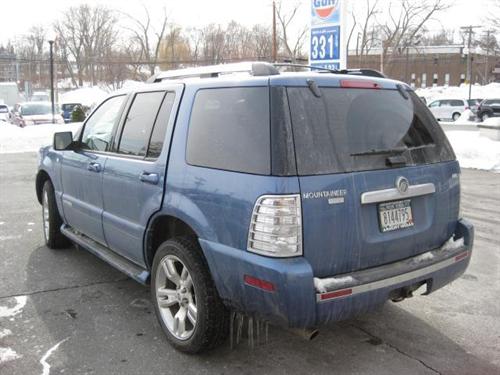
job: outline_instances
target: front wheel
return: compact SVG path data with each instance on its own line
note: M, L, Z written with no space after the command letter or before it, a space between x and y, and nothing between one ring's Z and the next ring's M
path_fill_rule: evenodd
M55 198L54 188L50 180L46 180L43 186L42 195L42 219L43 231L46 245L52 249L56 249L68 247L71 245L70 240L61 233L60 228L63 222L59 214Z
M184 238L176 238L164 242L157 251L154 258L151 276L151 290L154 308L160 324L169 342L178 350L189 353L198 353L214 347L222 343L227 336L229 319L227 310L220 299L196 239Z

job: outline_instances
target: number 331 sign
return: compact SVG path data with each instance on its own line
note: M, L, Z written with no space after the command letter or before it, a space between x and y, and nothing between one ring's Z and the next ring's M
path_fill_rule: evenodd
M309 59L312 66L323 67L333 69L345 68L345 56L341 38L342 28L342 2L346 0L311 0L311 21L310 50Z

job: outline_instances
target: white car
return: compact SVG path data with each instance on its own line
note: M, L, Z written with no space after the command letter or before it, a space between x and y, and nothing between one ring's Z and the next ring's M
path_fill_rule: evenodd
M8 122L9 120L9 113L10 111L8 106L4 104L0 104L0 121Z
M59 110L56 106L54 118L52 115L52 108L50 102L28 102L26 103L18 103L14 108L12 123L18 126L23 127L31 125L48 124L53 123L60 124L64 124L64 118L59 114Z
M455 122L465 110L469 109L469 105L467 100L461 99L440 99L431 102L428 106L430 110L433 114L437 120L451 119Z

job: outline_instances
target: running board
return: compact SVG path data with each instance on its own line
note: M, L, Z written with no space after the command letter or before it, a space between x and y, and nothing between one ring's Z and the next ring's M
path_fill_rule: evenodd
M69 226L63 225L61 228L61 232L73 242L83 247L90 252L114 267L128 276L142 284L146 284L150 276L150 272L144 269L125 258L119 255L110 249L100 244L86 236L80 233L79 233Z

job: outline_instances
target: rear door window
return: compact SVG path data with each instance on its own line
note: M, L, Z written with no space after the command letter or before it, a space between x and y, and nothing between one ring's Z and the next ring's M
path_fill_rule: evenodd
M146 156L149 141L152 129L163 99L165 95L164 91L148 92L136 94L133 102L128 112L123 128L118 147L118 153L135 156Z
M402 156L406 166L431 163L454 159L454 154L445 136L431 113L413 92L408 92L407 100L396 90L351 89L341 88L321 88L321 97L316 97L310 89L305 87L289 87L287 91L289 100L298 171L299 175L327 174L388 168L388 156Z
M241 87L232 88L202 89L196 95L191 115L188 134L187 151L187 162L192 165L234 171L258 174L270 174L270 127L269 104L269 87Z
M464 106L464 102L460 100L450 100L450 102L451 106L456 107L460 107Z
M158 158L163 148L166 132L175 98L175 93L171 92L168 92L165 97L162 104L156 120L155 124L149 143L147 155L148 158Z

